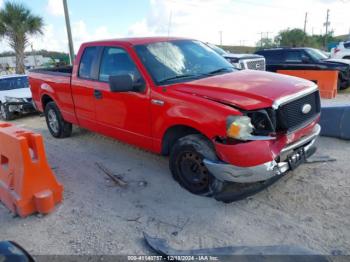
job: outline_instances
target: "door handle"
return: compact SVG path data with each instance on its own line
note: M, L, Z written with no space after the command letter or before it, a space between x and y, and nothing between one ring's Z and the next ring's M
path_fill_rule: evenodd
M102 92L98 90L94 90L94 97L97 99L102 99L103 95L102 97Z

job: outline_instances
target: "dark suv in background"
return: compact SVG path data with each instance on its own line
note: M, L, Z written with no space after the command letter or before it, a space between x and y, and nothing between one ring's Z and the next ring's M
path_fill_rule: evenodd
M266 61L266 71L276 72L278 70L338 70L339 74L338 89L344 89L350 86L350 63L348 60L334 59L330 59L326 54L321 51L317 49L309 48L276 48L272 49L266 49L257 51L256 53L265 57Z

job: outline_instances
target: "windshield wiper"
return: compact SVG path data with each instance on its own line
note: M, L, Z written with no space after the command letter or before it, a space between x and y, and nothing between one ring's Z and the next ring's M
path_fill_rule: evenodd
M163 79L159 81L158 82L158 83L162 83L167 82L173 80L185 78L198 77L198 75L190 74L185 74L181 75L177 75L169 78Z
M215 70L204 74L207 75L212 75L224 72L232 71L229 69L233 69L233 67L226 67L224 68L220 68L216 70Z

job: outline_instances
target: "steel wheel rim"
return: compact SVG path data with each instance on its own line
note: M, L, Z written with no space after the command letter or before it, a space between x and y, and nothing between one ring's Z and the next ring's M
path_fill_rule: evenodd
M57 116L54 110L50 109L48 112L48 121L50 128L53 132L58 133L59 128L59 124L58 121Z
M199 192L204 190L208 187L209 183L209 172L204 164L200 155L194 152L185 152L180 155L180 160L179 167L180 171L183 175L183 181L194 191Z

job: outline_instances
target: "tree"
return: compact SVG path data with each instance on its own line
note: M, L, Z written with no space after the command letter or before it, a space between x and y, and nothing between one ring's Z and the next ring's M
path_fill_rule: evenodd
M32 14L30 10L22 4L16 3L6 2L3 9L0 12L0 38L5 38L8 42L10 46L14 51L16 56L16 73L23 74L25 71L24 62L25 52L24 54L25 49L29 44L29 36L37 34L43 34L42 30L44 25L43 20L40 16L36 16Z
M288 29L278 32L280 33L276 36L275 41L279 46L286 47L298 47L307 46L308 36L303 30L295 28L290 30L288 27Z
M262 38L262 39L258 41L256 45L258 49L263 48L261 49L266 48L271 48L276 47L275 42L274 43L273 39L269 38Z

